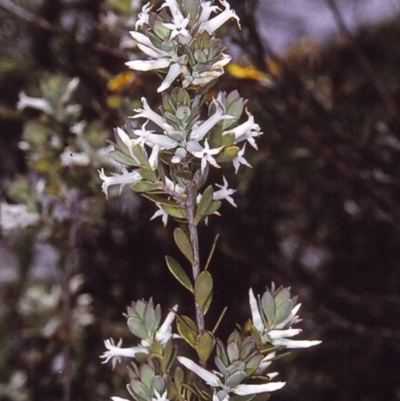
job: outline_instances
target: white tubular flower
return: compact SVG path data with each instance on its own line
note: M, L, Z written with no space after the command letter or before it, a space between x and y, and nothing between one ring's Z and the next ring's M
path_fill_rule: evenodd
M205 168L207 164L208 163L215 167L216 168L220 168L216 161L212 156L218 154L221 150L224 147L221 147L210 149L207 139L206 139L204 144L204 148L201 147L201 145L198 146L199 150L190 150L188 145L188 148L189 152L193 154L196 158L200 158L201 160L201 172L203 173Z
M234 143L236 144L245 140L249 142L252 147L258 150L257 144L255 142L254 138L262 135L259 125L254 122L254 116L246 110L248 116L248 120L242 124L233 129L230 129L223 132L222 135L225 135L229 133L234 133L235 137Z
M104 174L104 169L99 170L99 175L102 181L103 179L102 188L103 192L106 194L106 198L108 198L108 187L114 185L120 185L120 189L119 193L121 194L122 190L125 185L132 184L142 179L142 176L136 171L128 172L126 168L122 168L122 174L119 175L117 174L109 177Z
M185 18L180 9L178 4L177 4L176 0L165 0L165 3L159 8L161 9L167 7L169 7L171 14L173 18L173 23L166 23L162 24L168 29L171 30L171 34L169 40L173 40L175 37L180 36L178 39L180 43L185 44L189 42L191 38L191 34L189 32L186 28L190 20L188 17Z
M102 363L104 364L111 360L113 369L115 368L116 363L121 361L121 357L127 357L134 358L137 353L144 353L148 354L149 352L148 348L141 346L132 347L128 348L121 348L122 342L121 338L116 345L113 339L109 339L104 341L106 347L108 351L106 351L99 357L105 360Z
M240 165L244 165L250 168L252 168L252 167L243 156L245 152L246 143L245 143L241 150L240 150L236 156L233 160L233 165L235 169L235 175L238 172Z
M209 20L205 21L200 24L199 31L206 30L209 34L213 34L215 30L216 30L231 18L235 18L240 29L240 22L239 18L234 11L230 9L230 6L228 2L224 0L219 0L221 4L225 7L224 11L213 18Z
M178 63L173 63L175 64L171 64L168 72L165 78L160 86L157 90L158 93L162 92L170 87L173 81L177 78L179 74L181 74L185 66Z
M224 114L225 111L222 105L215 99L213 99L213 103L215 104L216 108L216 112L212 115L205 121L200 124L195 125L192 130L188 138L193 141L199 141L204 138L205 135L218 123L223 120L228 119L232 119L233 117L227 114Z
M251 288L249 291L249 300L252 318L252 324L258 332L262 341L265 343L270 343L277 347L292 348L306 348L320 344L322 341L294 340L288 340L287 337L292 337L301 333L303 331L298 328L292 328L291 325L297 323L300 319L296 314L301 304L294 306L289 316L282 322L276 325L272 323L268 324L261 310L257 301ZM284 327L290 325L289 328L284 329Z
M19 95L19 100L17 104L17 109L22 110L26 108L31 108L42 111L48 114L50 114L52 110L50 103L46 100L42 98L36 98L27 96L23 91Z
M110 400L115 401L130 401L130 400L123 398L115 396L110 398L112 399Z
M221 388L227 393L231 392L237 395L245 395L256 394L275 391L280 389L287 383L283 382L273 382L262 384L239 384L231 388L221 381L220 377L215 373L209 371L201 367L186 357L182 357L178 356L177 358L181 364L193 372L205 381L209 386L216 388ZM224 399L230 400L228 393Z
M180 338L180 336L176 334L172 334L172 324L175 318L175 313L171 311L168 314L162 325L159 328L156 333L155 337L158 342L163 346L167 343L170 338ZM174 305L172 309L176 312L178 308L178 305Z
M211 1L207 1L201 0L200 7L201 5L201 10L199 20L200 23L203 23L209 20L211 13L222 10L217 6L211 4L213 3Z
M164 227L166 227L168 220L168 213L164 211L164 210L159 203L156 203L156 205L158 208L158 209L150 219L151 220L153 220L158 217L161 217Z
M213 200L217 200L226 199L232 206L237 207L233 199L230 195L234 194L237 190L229 189L228 188L228 183L225 177L224 175L223 178L224 185L216 184L215 185L221 189L219 190L214 192L213 196Z
M142 9L141 13L138 14L138 18L136 22L135 23L135 29L143 28L143 25L148 25L149 23L149 12L152 8L152 5L150 5L150 2L148 3L142 7Z
M148 104L146 98L142 97L141 100L143 105L143 109L134 109L134 111L139 114L130 117L134 119L139 118L145 118L152 121L153 122L161 128L164 128L164 124L166 124L167 123L165 119L160 115L153 111Z

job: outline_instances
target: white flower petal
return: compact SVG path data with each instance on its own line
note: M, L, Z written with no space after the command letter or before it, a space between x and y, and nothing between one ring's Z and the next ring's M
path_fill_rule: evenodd
M158 94L159 93L169 88L172 83L180 73L181 73L182 69L181 65L177 63L173 63L175 64L171 64L168 72L167 75L164 80L160 86L157 90Z
M137 60L126 62L125 65L126 65L131 69L139 71L147 71L167 68L170 64L170 60L169 60L165 58L160 58L162 59L148 60Z
M276 330L272 330L268 332L268 337L273 340L276 339L288 337L292 337L297 335L301 333L302 331L302 329L298 329L300 328L296 329Z
M258 303L255 297L252 289L250 287L249 294L249 300L252 318L252 322L254 326L260 334L262 334L264 330L264 324L258 307Z
M308 348L319 344L323 341L313 340L314 341L306 340L298 340L278 339L274 339L276 340L272 340L272 344L279 347L279 346L291 349L304 348Z
M287 383L285 382L268 382L270 383L260 384L256 384L252 385L248 384L241 384L232 389L233 393L237 394L238 395L245 395L256 394L275 391L281 389Z
M177 358L181 364L185 366L185 367L193 372L201 378L209 385L213 387L222 387L222 384L218 376L201 367L186 357L178 356Z

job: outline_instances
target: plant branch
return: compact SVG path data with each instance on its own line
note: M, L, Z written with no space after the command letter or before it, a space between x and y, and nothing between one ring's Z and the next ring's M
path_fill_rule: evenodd
M199 171L197 171L193 178L187 181L187 194L186 209L189 232L190 236L190 240L193 250L194 260L192 264L192 273L194 282L198 276L200 272L200 261L199 248L198 231L194 221L195 212L196 196L196 188L197 176L199 175ZM204 316L202 311L199 305L195 299L196 317L198 332L201 333L204 329Z

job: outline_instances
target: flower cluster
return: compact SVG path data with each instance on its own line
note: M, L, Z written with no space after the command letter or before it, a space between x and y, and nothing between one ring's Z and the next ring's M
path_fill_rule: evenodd
M294 340L286 339L300 334L303 330L291 327L302 320L297 314L302 304L296 304L297 297L291 298L290 288L280 287L276 289L273 282L271 288L266 290L263 295L256 300L252 289L249 290L249 296L252 318L252 332L258 342L262 344L269 343L276 347L291 348L306 348L320 344L322 341Z
M210 18L213 13L221 10L218 6L212 5L212 1L196 0L166 0L160 8L161 12L157 13L151 11L152 8L149 3L144 6L135 25L136 30L129 32L139 48L148 56L149 60L134 60L126 63L129 68L140 71L159 70L168 69L168 73L159 88L158 93L168 89L179 75L183 74L182 87L202 87L210 83L224 73L223 67L230 61L231 57L223 53L224 48L221 41L214 37L214 32L228 20L234 18L239 24L239 19L226 1L219 0L224 9L220 14Z
M186 357L177 355L176 348L171 343L182 336L172 333L172 324L176 314L179 321L187 325L191 321L177 315L177 305L167 316L163 324L159 326L161 319L161 310L159 305L154 307L152 300L133 303L125 316L130 330L135 336L141 339L140 345L121 349L122 339L116 345L112 339L105 341L107 350L101 357L105 363L111 360L113 367L125 356L137 360L128 368L130 381L127 387L130 394L136 401L152 401L185 399L185 391L191 387L202 392L203 396L214 401L228 401L231 396L245 396L271 392L281 389L286 383L270 381L278 375L277 371L266 374L266 370L274 360L276 353L271 347L265 347L266 343L281 348L302 348L317 345L321 341L291 341L283 338L298 334L299 329L287 328L301 320L297 314L300 304L294 306L296 298L290 298L290 288L281 287L275 290L273 282L270 290L266 289L258 304L250 288L250 307L254 326L249 335L244 331L234 330L225 344L209 332L204 332L197 337L196 344L201 343L206 336L211 344L202 348L209 348L205 361L209 358L214 348L216 353L214 360L216 370L208 370ZM168 378L167 373L176 360L188 370L194 373L202 382L194 381L177 369L174 379ZM120 397L113 397L113 401L122 401ZM186 387L180 385L186 382Z
M175 217L185 217L176 209L185 202L184 193L187 179L192 178L195 167L199 168L198 182L205 181L210 166L220 169L220 163L232 162L236 173L241 165L251 167L244 157L247 141L252 147L257 148L255 140L261 133L260 128L254 121L254 117L248 112L246 121L238 123L243 113L246 101L235 91L228 94L222 92L208 104L206 119L201 119L201 96L196 96L193 100L185 89L175 87L170 94L164 93L161 115L150 108L145 98L141 99L144 107L135 109L132 120L145 119L141 127L135 127L133 123L128 123L125 131L118 127L115 131L116 142L111 157L131 169L123 168L122 174L107 176L102 169L99 176L103 181L103 191L107 194L110 186L119 184L120 192L125 185L132 185L135 191L155 195L150 197L156 204L159 209L157 216L162 216L165 223L168 215ZM220 189L213 192L213 202L225 199L235 206L232 196L235 190L229 189L225 177L223 185L217 185ZM174 207L161 194L176 201L178 207ZM219 207L214 206L211 210L214 214ZM154 129L147 128L150 124Z
M245 401L259 396L259 400L267 399L269 393L283 387L286 383L271 381L278 373L265 373L267 368L281 349L317 345L319 341L291 341L286 338L298 334L301 330L291 327L298 322L296 299L290 297L290 288L275 289L274 285L257 300L250 289L250 305L252 320L249 330L234 331L225 343L215 336L216 327L212 332L206 329L204 315L208 312L213 296L213 278L207 267L213 252L203 268L200 263L197 227L201 221L207 222L209 216L218 212L223 199L236 206L233 196L234 192L224 175L221 184L206 185L210 168L220 169L222 163L231 162L236 173L242 165L251 167L244 155L247 143L257 150L256 138L261 134L259 126L246 108L246 101L235 91L228 93L220 92L208 101L207 93L231 58L224 54L221 41L214 36L214 31L231 18L239 20L225 0L219 0L222 10L213 1L199 0L165 0L156 14L148 3L144 6L131 35L138 47L148 56L148 60L134 60L127 63L128 67L140 71L156 70L167 74L157 91L163 93L159 112L152 109L146 99L142 97L142 107L136 109L124 129L117 128L111 156L113 160L123 165L122 174L107 176L102 169L100 175L103 191L108 195L110 186L118 186L120 192L126 184L154 203L158 209L152 218L161 217L165 226L171 216L179 223L173 234L175 243L190 264L192 275L191 279L177 260L167 255L165 259L168 269L181 285L194 296L196 322L188 316L179 315L175 306L161 326L161 312L159 304L155 308L152 300L133 302L126 315L129 330L140 340L139 344L129 348L121 348L122 339L117 344L111 339L105 341L107 351L100 357L114 365L124 356L135 359L128 369L130 381L127 387L129 394L137 401L167 401L200 400L227 401L232 397L238 401ZM176 338L181 338L196 351L199 363L181 355L174 342ZM179 335L172 332L172 324L175 318ZM208 369L212 355L215 367ZM128 401L113 396L112 401Z

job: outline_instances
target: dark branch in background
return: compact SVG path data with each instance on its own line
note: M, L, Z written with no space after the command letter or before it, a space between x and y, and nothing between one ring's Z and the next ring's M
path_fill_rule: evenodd
M262 39L259 33L257 21L255 17L257 12L258 0L249 0L251 1L241 2L236 4L235 7L237 10L240 17L240 21L242 29L238 35L236 35L232 38L233 42L239 45L251 58L254 65L262 72L269 72L266 62L266 50L272 54L272 50L267 48L264 44Z
M63 326L65 333L65 341L63 351L63 370L62 374L63 392L63 401L71 401L71 387L73 375L71 368L72 361L71 354L71 346L72 312L70 288L71 280L77 261L77 236L81 221L79 213L79 199L74 199L69 206L71 214L71 224L69 229L65 253L64 260L64 270L63 285L62 289L63 293L62 297L63 305Z
M18 18L31 24L51 34L57 36L68 35L70 34L58 26L55 25L42 18L37 16L18 5L16 5L10 0L0 0L0 7ZM96 43L92 45L94 51L102 55L106 55L114 58L118 60L125 61L127 60L127 55L122 51L117 50L119 49L112 48L100 43Z
M326 0L343 34L350 42L354 53L360 66L370 81L372 85L378 94L389 113L400 123L400 119L399 115L400 111L396 104L388 87L379 79L378 75L374 70L371 64L363 52L355 37L347 26L337 5L335 0Z

